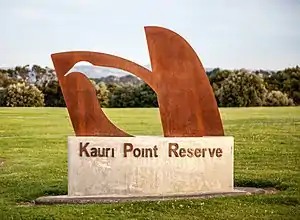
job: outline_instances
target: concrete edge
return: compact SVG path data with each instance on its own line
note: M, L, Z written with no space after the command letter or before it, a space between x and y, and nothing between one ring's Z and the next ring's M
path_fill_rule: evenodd
M268 194L268 190L263 189L259 188L249 187L235 187L233 192L228 192L204 193L185 195L181 195L159 196L66 196L68 195L50 196L40 197L35 200L35 205L43 205L66 204L88 204L115 203L127 202L150 201L164 201L168 200L191 199L205 199L217 197L242 196L241 195L267 194Z

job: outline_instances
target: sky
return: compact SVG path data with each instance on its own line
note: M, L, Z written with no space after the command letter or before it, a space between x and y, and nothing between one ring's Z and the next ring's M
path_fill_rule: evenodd
M197 53L205 68L222 68L233 69L237 68L278 70L300 64L300 0L160 0L48 0L0 0L0 67L10 67L18 65L35 64L43 66L53 67L50 55L59 52L77 50L87 50L113 54L130 60L142 65L146 65L150 63L147 45L143 26L159 26L167 28L176 32L186 39Z

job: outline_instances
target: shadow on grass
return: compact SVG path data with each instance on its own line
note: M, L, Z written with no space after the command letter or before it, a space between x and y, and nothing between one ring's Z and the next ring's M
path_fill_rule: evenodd
M56 185L47 186L46 188L38 186L37 187L36 191L30 190L30 193L25 193L22 195L20 195L14 200L18 203L30 203L34 202L35 199L41 197L48 196L67 195L67 185L64 183L59 183Z
M26 194L17 199L17 203L24 202L33 202L36 198L40 197L49 196L68 195L67 182L65 179L65 181L53 183L45 187L45 184L44 187L39 186L37 191L36 189L36 191L26 195ZM235 187L252 187L266 189L271 189L269 188L277 189L274 191L283 191L291 187L293 187L282 181L277 181L273 179L269 180L263 179L244 179L239 178L235 180ZM280 201L283 204L296 204L294 205L299 204L299 200L290 198L288 199L290 200ZM267 200L264 202L273 204L278 204L278 198L264 198Z
M273 188L280 191L283 191L289 188L289 185L280 181L271 180L259 179L237 179L239 180L235 180L235 187L249 187L262 188L264 189L269 188ZM63 182L57 185L53 185L48 187L41 193L40 192L38 196L50 196L67 195L68 191L66 182Z
M289 185L280 181L269 180L261 179L238 179L237 181L236 179L234 185L237 187L248 187L265 188L275 188L276 190L283 191L289 188Z
M260 201L265 204L277 205L280 204L280 205L295 206L300 205L300 198L295 196L291 196L269 197L264 197L260 198Z
M51 187L53 188L49 188L44 191L43 196L52 196L63 195L67 195L67 193L68 193L66 188L65 187L57 188Z

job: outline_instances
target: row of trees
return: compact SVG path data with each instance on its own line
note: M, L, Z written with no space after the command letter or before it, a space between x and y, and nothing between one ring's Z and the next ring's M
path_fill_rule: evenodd
M300 68L297 66L293 68L288 68L278 72L259 71L251 72L243 69L239 70L222 70L217 68L207 73L215 95L217 102L220 107L238 107L261 106L279 106L300 105ZM64 107L65 103L58 81L53 70L39 67L40 66L34 65L35 77L34 83L28 76L30 73L26 67L18 67L8 70L0 70L0 106L7 106L11 107L22 106L26 107L31 106ZM147 84L141 82L137 83L137 78L127 77L128 81L123 80L117 83L108 81L103 78L99 82L99 79L91 79L96 91L99 102L102 107L158 107L156 94L153 91Z
M297 66L293 68L288 68L284 70L276 72L269 72L263 71L249 72L245 70L237 70L233 71L214 69L209 76L210 82L212 86L219 106L224 107L229 107L266 106L275 106L300 105L300 68Z

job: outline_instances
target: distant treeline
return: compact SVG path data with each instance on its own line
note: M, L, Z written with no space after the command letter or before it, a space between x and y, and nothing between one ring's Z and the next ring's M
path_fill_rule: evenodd
M276 72L260 70L256 71L248 71L244 69L232 70L224 70L217 68L206 73L208 77L214 92L219 107L239 107L262 106L283 106L300 105L300 68L297 66L292 68L287 68ZM43 68L35 64L30 71L27 66L19 67L12 69L0 69L0 106L15 107L36 107L40 106L53 107L65 107L64 99L54 71L48 68ZM90 79L95 88L99 102L102 107L126 108L129 107L158 107L157 96L149 86L137 78L131 75L121 77L111 76L95 79ZM34 79L29 75L34 73Z

